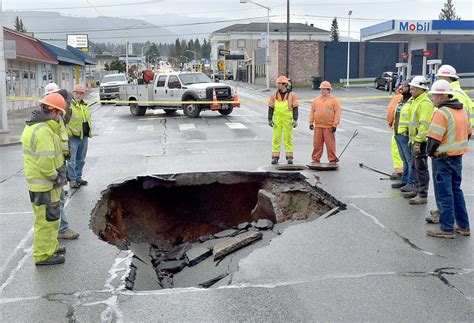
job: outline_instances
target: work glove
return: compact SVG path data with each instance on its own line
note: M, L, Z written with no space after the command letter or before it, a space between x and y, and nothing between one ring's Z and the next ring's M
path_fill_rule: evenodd
M292 125L293 128L295 128L299 125L298 124L297 120L293 120Z
M274 122L272 120L268 120L268 124L271 128L272 127L274 126Z
M413 152L414 156L420 156L421 154L421 143L415 142L413 145Z
M310 126L309 124L309 128L312 132L314 129L314 125L311 124Z
M335 133L337 129L336 127L332 127L332 132Z

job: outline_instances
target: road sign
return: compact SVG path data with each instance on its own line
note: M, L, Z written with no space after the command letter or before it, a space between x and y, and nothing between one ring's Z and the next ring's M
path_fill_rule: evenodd
M434 51L432 50L424 50L422 53L423 56L426 57L432 57L434 53Z
M217 66L219 71L224 71L225 67L225 62L224 60L220 60L219 62L218 60Z
M218 53L220 57L221 56L225 56L230 54L230 50L223 49L219 49Z
M80 49L86 48L90 47L88 45L88 35L86 34L69 34L71 35L67 35L67 45L72 47Z
M243 55L226 55L225 58L227 60L244 60L245 58L245 56Z

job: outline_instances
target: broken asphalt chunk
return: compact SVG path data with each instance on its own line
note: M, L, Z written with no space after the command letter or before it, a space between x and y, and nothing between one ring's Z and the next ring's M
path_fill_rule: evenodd
M184 268L185 264L185 260L177 260L173 261L165 261L160 263L156 268L156 270L165 271L171 273L176 273L180 271Z
M193 266L199 263L207 258L211 255L212 255L212 250L211 250L207 248L199 247L195 247L193 248L192 248L186 252L186 257L188 261L189 266Z
M251 244L257 240L261 239L263 235L261 232L247 232L239 235L230 239L228 239L214 246L213 251L215 260L219 260L225 257L229 254L239 249Z
M207 241L210 240L215 239L214 235L207 235L205 236L200 236L198 239L198 241L202 243Z
M215 234L214 233L214 237L218 239L220 238L231 237L236 236L239 232L239 230L232 229L229 229L222 231Z
M260 219L255 223L254 227L260 230L269 230L273 228L273 222L267 219Z
M237 227L237 230L242 231L240 230L244 230L250 227L252 225L248 222L242 222L244 223L240 223Z
M199 286L203 287L204 288L208 288L210 287L225 277L229 275L228 273L225 273L220 275L205 282L199 284Z

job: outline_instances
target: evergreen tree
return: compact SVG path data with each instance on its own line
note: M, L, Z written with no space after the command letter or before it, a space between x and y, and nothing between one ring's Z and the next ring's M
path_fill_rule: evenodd
M339 42L340 39L339 34L339 30L337 18L334 18L332 21L331 27L330 36L331 41L335 42Z
M444 3L444 7L441 10L439 17L440 20L461 20L461 16L460 18L456 13L456 11L453 3L452 0L448 0L446 1L448 2Z
M15 31L20 32L25 32L27 31L22 21L22 20L18 15L15 19L14 27Z

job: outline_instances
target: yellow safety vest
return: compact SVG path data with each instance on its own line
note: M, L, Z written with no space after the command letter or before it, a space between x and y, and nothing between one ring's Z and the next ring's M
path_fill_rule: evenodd
M88 122L90 130L89 133L89 137L92 137L92 120L90 112L88 107L86 104L74 101L71 105L72 111L71 119L67 125L67 128L70 135L71 136L79 137L83 140L83 123Z
M412 100L410 109L411 119L409 127L409 132L410 142L413 143L417 142L422 143L427 141L427 136L428 129L430 125L434 107L426 92L425 92Z
M60 124L54 120L50 120L26 126L21 136L21 141L23 149L24 169L24 174L27 184L28 190L34 192L46 192L53 189L53 180L58 176L57 169L64 164L64 157L61 148L60 138L57 134L60 130Z
M398 103L403 105L402 106L399 110L398 107L395 110L395 119L398 118L398 127L396 130L394 126L394 131L396 131L396 134L407 134L408 136L408 130L410 123L411 117L410 113L410 109L412 100L411 97L407 102L403 103L403 102ZM399 113L399 117L397 116Z
M451 82L451 86L453 90L453 97L463 104L463 106L466 111L468 116L469 125L470 129L474 127L474 105L472 101L468 95L461 89L459 81Z

